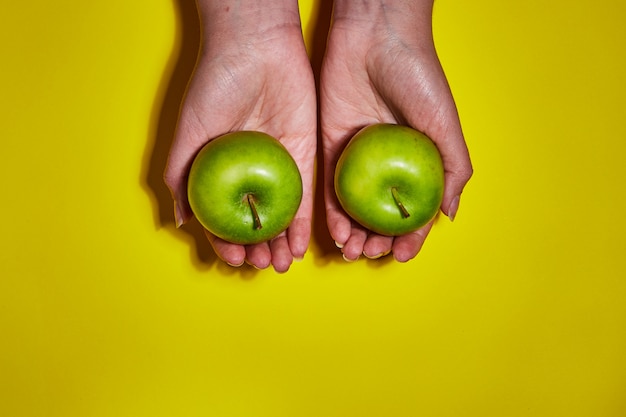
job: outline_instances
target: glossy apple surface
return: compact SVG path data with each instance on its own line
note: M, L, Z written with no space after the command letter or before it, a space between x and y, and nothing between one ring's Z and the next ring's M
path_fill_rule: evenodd
M442 202L444 186L444 173L442 159L435 144L425 135L409 127L391 124L375 124L362 129L351 139L339 158L335 172L334 185L339 202L348 215L368 229L382 235L397 236L409 233L422 227L434 218L438 211Z
M271 136L261 132L247 131L240 131L223 135L207 143L197 155L191 167L188 179L188 196L190 205L199 222L210 232L227 241L238 244L252 244L270 240L287 228L298 210L302 196L302 181L297 165L288 152L280 142Z

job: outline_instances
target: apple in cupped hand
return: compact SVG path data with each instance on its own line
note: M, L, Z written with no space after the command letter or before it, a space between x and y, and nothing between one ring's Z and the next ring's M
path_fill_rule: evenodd
M258 243L270 240L286 229L293 219L299 207L302 196L302 181L297 165L289 153L279 141L265 133L253 131L238 131L223 135L210 141L202 148L193 161L188 178L188 198L192 211L202 226L217 237L232 243L245 245Z
M434 218L438 211L442 202L444 187L444 171L441 157L435 144L426 135L409 127L391 124L374 124L363 128L350 140L340 156L335 171L334 183L336 194L341 205L347 214L363 226L376 233L389 236L398 236L412 232L424 226Z

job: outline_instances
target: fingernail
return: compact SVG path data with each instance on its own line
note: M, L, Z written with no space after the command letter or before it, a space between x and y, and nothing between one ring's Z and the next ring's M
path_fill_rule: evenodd
M244 260L245 264L246 264L252 267L257 270L261 270L264 268L261 268L247 260L247 259Z
M337 248L341 249L345 246L344 245L336 241L334 242Z
M225 261L229 266L239 268L237 267L241 267L244 263L246 261L243 261L239 264L233 264L229 262Z
M301 257L293 257L293 261L295 262L299 262L303 261L303 256Z
M180 206L177 201L174 201L174 212L176 228L180 228L183 225L184 221Z
M459 207L460 200L460 196L456 195L458 196L454 197L448 208L448 216L450 220L450 221L454 221L455 218Z
M363 255L369 259L373 260L381 258L388 255L391 251L390 250L388 251L382 252L378 254L373 256L369 256L364 252L363 251Z

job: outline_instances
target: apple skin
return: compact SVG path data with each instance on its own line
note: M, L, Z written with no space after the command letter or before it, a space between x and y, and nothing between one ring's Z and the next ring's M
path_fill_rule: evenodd
M365 127L355 134L341 154L336 167L334 181L335 191L341 205L347 214L363 226L376 233L389 236L400 236L414 231L424 226L435 217L442 203L444 187L444 171L441 157L435 144L426 135L409 127L391 124L375 124ZM407 218L393 196L392 187L397 193L397 197L408 213Z
M293 219L299 207L302 196L302 180L296 163L281 143L270 135L254 131L239 131L226 134L210 141L199 151L192 164L188 179L188 197L191 208L199 222L211 233L228 242L245 245L263 242L271 239L286 229ZM258 227L248 196L250 196L262 227Z

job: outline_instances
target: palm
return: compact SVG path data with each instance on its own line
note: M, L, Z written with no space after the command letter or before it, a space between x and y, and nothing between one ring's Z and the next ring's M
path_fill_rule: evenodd
M322 73L321 99L323 147L325 162L325 195L328 225L332 236L342 248L346 259L355 259L362 253L371 258L392 251L396 259L405 261L415 256L420 249L431 227L432 223L414 233L396 238L381 236L370 232L351 221L340 207L333 191L334 168L340 153L351 136L363 126L380 122L407 124L429 135L442 149L448 150L444 144L453 142L458 149L443 155L447 171L453 176L455 155L463 157L467 154L464 144L456 110L444 76L433 48L398 41L395 36L379 37L377 43L373 45L367 41L371 34L342 27L332 29ZM447 193L443 208L452 198L451 193Z
M300 42L282 38L279 45L267 42L252 50L237 48L229 55L220 50L220 56L212 56L209 51L201 58L182 108L176 140L170 153L170 159L166 175L166 181L174 193L178 193L177 200L184 202L180 208L181 214L185 220L191 216L184 187L184 178L193 157L207 141L229 131L246 130L256 130L265 132L279 139L291 154L298 165L303 179L304 192L301 206L289 229L273 241L246 247L230 244L210 235L208 237L219 256L229 263L240 264L244 259L261 269L272 263L278 271L287 270L294 256L302 257L308 243L312 213L312 182L316 140L315 93L313 79L308 59Z

